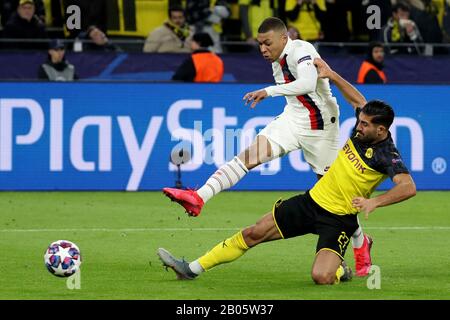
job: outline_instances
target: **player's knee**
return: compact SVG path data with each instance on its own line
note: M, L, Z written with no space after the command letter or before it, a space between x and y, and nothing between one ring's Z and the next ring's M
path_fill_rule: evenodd
M336 276L335 273L331 272L324 271L318 270L314 270L313 268L311 275L314 282L319 285L330 284L334 284Z
M259 165L266 162L271 160L273 156L271 155L273 154L271 145L268 140L264 137L258 136L256 141L248 148L238 156L240 160L244 163L246 167L250 170Z
M244 240L249 247L252 247L262 242L264 238L265 235L261 228L258 228L258 225L253 225L243 230L242 232Z
M258 165L259 165L258 161L254 160L257 158L255 157L251 157L251 153L248 148L247 150L246 150L238 155L239 160L242 162L247 169L247 170L251 170L257 166Z
M266 139L258 141L258 162L263 163L264 163L272 159L273 155L272 148L270 142Z

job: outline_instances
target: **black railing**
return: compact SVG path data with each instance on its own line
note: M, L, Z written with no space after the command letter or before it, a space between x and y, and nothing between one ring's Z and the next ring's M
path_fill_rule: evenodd
M385 43L386 48L404 48L413 47L417 49L421 55L429 56L433 56L436 52L450 54L450 43ZM46 49L50 39L8 39L4 38L0 40L0 51L19 49L27 44L27 49ZM369 45L367 42L312 42L318 51L324 49L338 52L343 49L352 52L365 52ZM125 52L138 52L142 51L146 40L142 39L132 39L110 38L112 43L120 48ZM243 41L222 41L221 45L225 53L236 52L258 51L258 45ZM93 43L91 40L61 39L67 45L67 50L72 51L80 52L85 50L87 44Z

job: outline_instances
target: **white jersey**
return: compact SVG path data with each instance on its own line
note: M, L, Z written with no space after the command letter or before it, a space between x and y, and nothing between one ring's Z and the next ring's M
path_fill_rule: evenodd
M293 116L298 126L305 129L318 130L323 130L329 119L339 117L339 108L336 99L332 95L328 79L320 79L317 74L317 70L313 63L314 58L320 57L313 45L305 41L289 39L279 59L272 63L273 75L277 85L264 88L269 96L285 96L287 103L285 108L285 112Z

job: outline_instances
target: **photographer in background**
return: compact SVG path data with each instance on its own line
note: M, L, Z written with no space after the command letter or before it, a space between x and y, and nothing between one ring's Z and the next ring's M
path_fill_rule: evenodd
M415 22L410 19L410 10L408 5L400 2L392 7L392 16L388 21L382 32L383 41L388 48L391 54L400 53L414 53L421 54L421 48L416 44L423 42L419 29L415 23ZM414 46L394 46L389 43L410 43Z
M410 19L414 21L421 33L422 38L424 43L442 43L442 31L440 27L438 19L439 11L439 7L437 1L429 0L411 1L410 14Z

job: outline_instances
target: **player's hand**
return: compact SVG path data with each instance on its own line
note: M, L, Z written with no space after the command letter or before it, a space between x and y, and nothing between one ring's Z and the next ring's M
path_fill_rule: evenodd
M374 200L372 199L367 199L363 197L356 197L352 199L352 204L359 212L363 212L365 216L365 219L368 219L369 214L372 212L376 209L376 205Z
M315 58L313 64L317 67L318 71L318 77L321 78L326 78L330 79L333 75L334 72L325 61L320 58Z
M250 108L254 108L256 105L257 104L268 96L267 92L263 89L261 90L250 92L244 95L243 100L245 101L245 105L246 105L251 102Z

